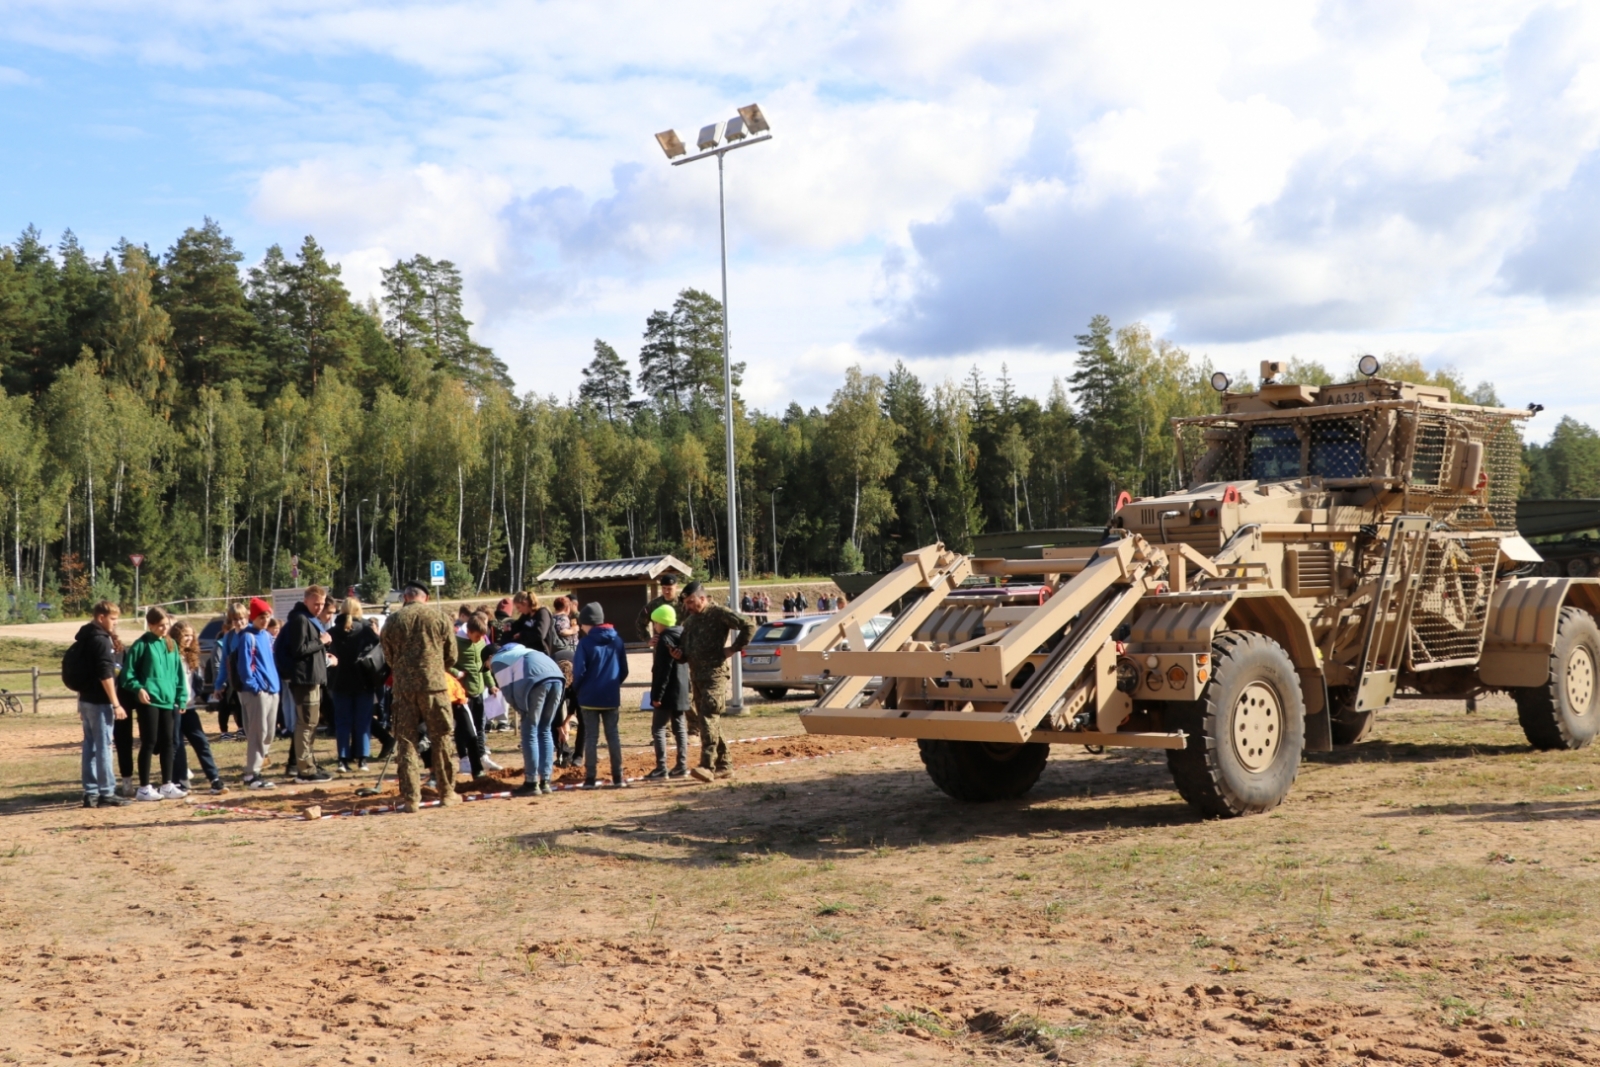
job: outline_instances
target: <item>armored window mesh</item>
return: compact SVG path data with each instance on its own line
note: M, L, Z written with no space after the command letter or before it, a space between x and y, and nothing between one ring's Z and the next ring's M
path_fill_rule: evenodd
M1446 416L1426 414L1419 416L1415 425L1415 449L1412 464L1411 481L1413 485L1426 486L1439 486L1447 474L1446 457L1450 455L1452 440L1449 422Z
M1362 477L1365 466L1365 445L1362 421L1354 419L1325 420L1308 420L1307 428L1309 440L1307 473L1329 479Z
M1421 580L1411 614L1410 655L1414 670L1476 660L1481 648L1499 552L1499 537L1457 537L1435 533L1428 546Z
M1518 415L1491 409L1455 408L1443 413L1424 411L1416 416L1407 508L1427 513L1446 527L1459 530L1476 529L1514 530L1516 526L1516 502L1520 489L1522 443ZM1466 446L1473 441L1483 445L1480 486L1467 487L1455 485L1459 465L1463 463Z

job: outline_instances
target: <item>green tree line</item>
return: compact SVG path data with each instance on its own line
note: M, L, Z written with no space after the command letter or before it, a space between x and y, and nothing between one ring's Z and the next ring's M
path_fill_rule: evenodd
M694 288L646 316L633 360L604 339L574 359L585 363L576 396L516 392L503 363L473 337L455 265L419 255L382 271L382 299L356 302L313 237L291 254L275 245L253 267L211 219L159 253L127 242L95 259L68 233L52 248L31 228L0 252L0 571L20 617L38 600L80 609L91 596L132 594L131 553L143 554L142 599L232 595L315 580L341 587L364 576L370 588L420 573L429 559L445 559L455 591L520 588L552 562L673 552L704 574L720 575L727 499L722 422L720 304ZM938 540L965 549L984 531L1103 523L1119 490L1158 494L1182 482L1169 418L1217 410L1208 365L1136 322L1118 327L1097 315L1043 398L1021 394L1007 371L927 383L901 363L884 377L851 367L826 406L763 412L735 399L741 556L751 573L810 574L891 566L904 551ZM1529 450L1530 487L1600 496L1600 436L1566 419L1548 445ZM1493 390L1391 355L1384 373L1449 385L1460 399L1493 400ZM1291 380L1332 381L1322 365L1294 361Z

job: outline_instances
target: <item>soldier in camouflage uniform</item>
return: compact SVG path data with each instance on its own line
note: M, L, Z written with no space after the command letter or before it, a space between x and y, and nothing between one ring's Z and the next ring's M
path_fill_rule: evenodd
M383 653L392 673L392 732L398 743L398 777L405 810L414 813L421 805L421 778L418 751L418 724L426 721L433 773L443 807L460 802L454 788L456 764L452 743L453 720L447 694L446 671L455 666L457 647L454 632L445 617L428 603L427 589L414 582L404 590L405 605L390 616L382 632Z
M698 581L689 583L682 598L688 617L684 623L681 641L682 658L688 663L695 715L698 719L702 745L700 764L690 773L701 782L733 777L727 746L721 734L721 719L728 696L730 669L727 661L741 651L754 635L754 623L729 608L711 603ZM735 637L730 647L727 639L731 632Z
M676 617L681 619L685 613L682 597L676 595L677 575L671 572L662 575L659 580L660 594L648 602L636 618L636 630L640 636L641 640L653 642L654 636L651 626L651 616L657 608L663 605L673 606Z

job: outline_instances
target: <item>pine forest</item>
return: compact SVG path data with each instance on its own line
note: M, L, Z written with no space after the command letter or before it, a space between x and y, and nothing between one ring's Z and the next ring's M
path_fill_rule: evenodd
M140 554L143 602L247 593L315 580L376 595L443 558L452 594L521 588L553 561L673 553L704 575L720 576L728 488L724 474L720 305L692 287L644 317L639 338L595 340L592 350L571 353L583 384L571 397L518 392L503 362L475 339L462 307L463 276L451 262L418 255L382 271L382 298L359 303L313 237L291 253L275 245L252 267L213 220L157 251L127 243L95 258L68 232L53 247L31 228L0 253L0 570L9 591L0 614L78 613L97 598L133 599L132 554ZM1209 364L1144 328L1096 317L1061 348L1076 348L1045 397L1021 395L1006 370L930 383L899 363L885 376L849 368L826 406L759 411L736 400L737 502L746 574L808 575L890 567L904 551L938 540L963 549L982 531L1101 524L1119 490L1156 494L1180 481L1169 417L1215 411ZM1566 418L1543 445L1528 448L1523 491L1538 496L1600 496L1600 434ZM1494 401L1494 390L1391 353L1384 374L1448 384L1461 400ZM1290 380L1326 382L1351 372L1293 360Z

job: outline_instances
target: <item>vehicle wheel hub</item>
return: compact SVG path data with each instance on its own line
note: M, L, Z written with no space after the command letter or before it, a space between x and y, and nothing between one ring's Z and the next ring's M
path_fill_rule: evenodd
M1252 773L1262 771L1272 763L1281 739L1283 714L1278 696L1272 687L1262 682L1253 682L1241 692L1232 709L1230 733L1235 752L1241 764Z
M1590 650L1581 646L1574 649L1567 665L1565 683L1569 707L1577 715L1589 714L1595 693L1596 675L1595 661Z

